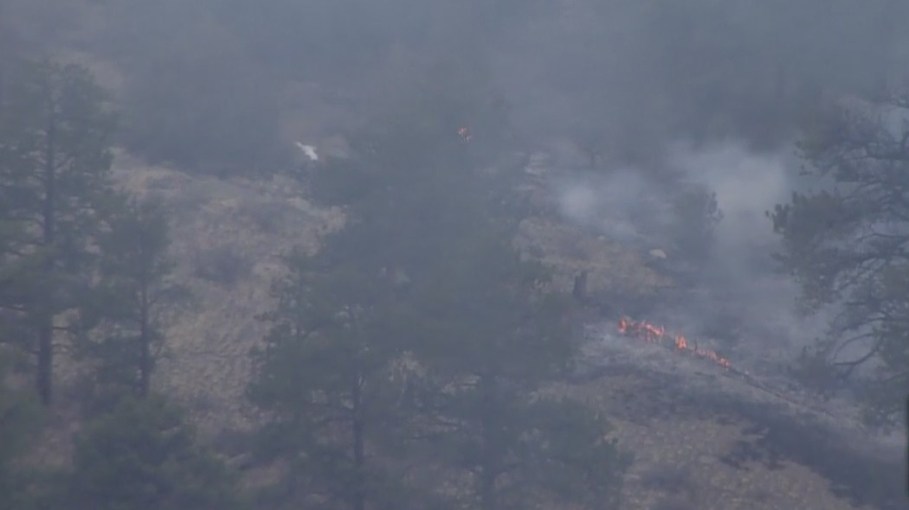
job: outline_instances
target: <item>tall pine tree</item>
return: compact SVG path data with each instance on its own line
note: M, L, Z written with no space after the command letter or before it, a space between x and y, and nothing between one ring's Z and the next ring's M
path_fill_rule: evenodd
M108 148L114 120L105 107L105 96L84 67L42 62L21 62L9 73L6 105L0 118L0 183L6 203L2 205L0 224L17 235L4 245L6 261L16 264L16 274L5 282L2 306L16 316L18 341L36 357L36 388L44 404L52 400L55 339L59 331L68 329L62 315L75 307L88 282L91 245L97 234L100 218L104 214L111 188L109 173L112 158Z
M268 414L273 448L311 471L295 471L343 509L419 506L424 496L414 486L432 487L433 508L529 508L552 501L567 501L596 509L615 502L625 459L606 435L606 425L587 409L566 400L544 397L546 387L568 368L576 345L569 327L567 301L548 292L544 267L524 261L511 246L513 222L497 219L505 180L501 173L485 170L493 147L476 146L457 132L462 123L487 127L505 124L476 97L465 97L462 90L431 87L410 98L394 115L375 123L354 138L354 157L313 175L315 198L344 207L349 216L345 228L329 237L316 256L295 256L289 263L289 276L278 282L278 306L268 317L274 325L261 354L251 396ZM379 484L383 471L402 481L407 498L393 500L389 486ZM444 488L466 479L468 485L451 493Z
M40 406L34 396L9 383L12 361L4 350L0 349L0 508L24 508L28 495L28 473L18 462L22 453L26 451L35 434L40 417Z
M607 435L609 426L594 412L573 401L548 394L547 388L569 370L577 345L571 326L572 315L567 298L548 291L548 272L538 264L523 260L511 245L513 230L480 223L469 236L456 238L456 246L419 293L419 321L425 328L413 346L415 356L427 370L414 403L426 426L436 461L447 465L467 481L464 493L458 499L458 506L486 510L521 508L549 508L554 504L573 504L580 508L614 508L619 502L622 474L629 459Z
M161 204L154 200L130 200L110 218L109 228L101 234L98 244L101 252L99 280L93 293L94 298L83 317L84 325L95 325L83 347L85 352L98 363L97 383L101 392L128 390L141 397L148 396L155 364L164 346L164 335L162 329L163 314L188 304L190 296L188 289L174 280L171 274L175 264L168 253L170 242L168 218Z
M394 492L375 460L378 451L389 455L392 438L387 434L395 427L390 377L391 364L398 351L395 346L393 285L363 271L362 267L345 264L334 265L321 258L296 254L288 259L289 274L275 284L276 309L264 316L272 325L263 349L257 353L258 376L251 388L252 400L269 415L269 424L264 431L264 451L290 460L291 470L288 486L317 495L333 508L401 508L391 497Z
M344 229L328 237L320 252L310 257L298 252L288 259L288 275L276 282L277 307L263 317L273 325L262 350L256 354L258 373L251 387L252 400L269 416L265 434L270 450L291 461L289 486L311 493L333 508L353 509L419 507L414 491L407 491L407 499L400 498L403 479L395 469L404 418L400 413L401 392L393 377L405 359L404 345L412 316L409 288L413 280L422 278L445 253L445 241L461 224L463 195L446 193L470 177L465 171L470 156L464 139L457 134L467 111L454 106L464 104L463 97L434 101L424 95L388 116L377 119L354 137L354 158L332 165L313 176L313 189L317 201L346 207L349 219Z
M154 395L146 399L124 398L110 410L87 423L77 438L73 458L73 469L67 481L65 507L82 510L230 510L242 508L233 475L222 462L199 444L192 427L187 424L181 411L160 397Z

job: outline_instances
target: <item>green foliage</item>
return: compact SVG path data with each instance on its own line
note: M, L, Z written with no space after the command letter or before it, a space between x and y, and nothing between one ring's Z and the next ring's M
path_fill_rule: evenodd
M313 175L315 199L346 207L349 222L313 256L294 254L288 260L288 275L275 283L276 308L264 317L273 325L262 351L256 353L257 375L251 390L252 399L267 413L266 446L291 463L295 489L342 508L401 508L432 500L433 507L516 508L552 499L569 500L592 507L617 497L624 458L604 436L608 428L579 405L539 397L539 391L568 370L577 345L571 330L569 300L547 292L549 274L541 265L523 260L512 246L514 220L501 216L496 198L508 190L498 175L480 170L495 152L458 136L457 128L470 120L476 139L501 137L508 124L504 112L489 108L483 88L460 87L445 71L462 69L444 66L422 87L353 137L354 157ZM438 478L421 482L422 475L401 468L409 464L439 470ZM470 487L453 495L440 486L467 479ZM550 415L557 410L566 422ZM416 490L419 484L437 489Z
M0 307L16 312L17 340L27 349L37 353L37 375L39 392L45 402L50 401L53 362L54 318L63 312L77 307L88 285L95 254L92 249L92 242L111 206L110 155L108 144L114 120L105 107L105 93L95 84L88 70L75 65L60 65L46 61L18 61L10 73L7 92L9 102L0 119L0 195L9 201L0 206L0 225L4 234L4 265L14 269L7 274Z
M521 260L521 256L510 246L512 233L509 229L492 228L482 232L483 225L476 225L475 234L457 239L447 257L437 261L433 278L425 282L418 300L421 304L419 309L430 327L427 333L434 351L424 353L431 360L438 353L442 372L501 375L517 380L544 381L565 369L573 352L574 342L568 322L569 304L564 298L544 292L549 277L544 267L536 263ZM515 352L526 352L528 356L516 356Z
M174 264L167 252L170 243L168 219L160 203L152 200L142 201L129 200L111 220L109 229L98 238L101 251L100 278L93 292L94 301L85 308L83 315L84 327L95 326L83 345L84 351L98 363L96 382L102 391L128 390L140 395L148 394L155 363L164 345L162 326L163 314L187 303L190 296L186 287L175 282L172 276Z
M395 344L395 304L392 286L363 271L363 266L329 263L318 256L313 258L297 253L288 258L289 275L275 282L274 295L278 303L277 308L264 316L272 325L263 350L254 353L258 369L250 391L253 402L268 413L270 419L262 434L263 453L291 461L291 476L303 480L308 491L342 507L359 508L367 501L379 506L389 496L391 488L372 458L377 450L389 455L390 431L394 430L394 409L388 371L393 357L398 351Z
M604 419L582 404L565 399L559 400L549 397L534 401L529 406L517 451L520 463L512 480L523 480L524 484L511 481L516 487L515 494L520 494L522 486L538 487L543 499L572 503L583 508L619 508L623 475L626 468L630 466L632 458L628 453L618 448L617 441L606 437L611 428ZM545 507L525 497L519 508Z
M802 304L807 312L831 307L838 311L831 325L831 335L821 340L810 359L812 370L824 374L831 383L857 376L868 393L863 400L868 406L868 416L879 422L886 422L898 416L902 408L903 393L909 385L909 310L904 302L909 285L909 200L906 176L909 171L909 152L906 145L906 99L898 99L889 104L831 108L821 113L800 147L813 175L817 178L818 188L815 192L794 194L790 203L777 205L770 217L784 244L778 260L796 277L803 290Z
M470 98L455 89L432 89L411 97L390 115L381 115L353 139L354 157L349 161L335 163L313 176L315 199L331 204L348 206L348 226L330 236L317 255L292 254L287 261L289 274L275 283L276 308L264 316L272 326L263 351L256 353L258 372L251 389L252 400L272 417L263 437L270 450L292 461L292 472L309 492L338 505L356 509L367 503L377 507L401 508L402 483L386 463L397 456L404 418L395 400L402 398L392 379L412 332L413 305L409 300L412 281L424 277L449 252L451 236L467 227L462 217L482 214L472 206L483 193L474 198L463 192L473 175L469 170L470 151L457 131Z
M20 455L27 450L36 433L41 415L38 403L30 394L12 387L7 380L10 371L9 362L4 352L0 352L0 508L24 508L30 499L28 493L29 475L23 467L17 464Z
M197 445L193 434L178 410L157 396L143 400L126 399L110 412L91 421L78 438L70 481L69 508L89 510L166 510L231 509L240 508L233 478L221 462Z
M546 292L547 272L539 265L521 260L510 244L509 230L477 228L478 234L457 240L459 248L445 260L419 293L418 319L423 328L413 345L413 353L427 371L415 404L422 422L441 424L428 433L433 444L440 444L436 459L471 478L469 497L460 502L470 508L536 508L554 501L577 504L582 508L595 508L618 499L626 457L605 436L609 428L579 404L540 396L540 392L569 369L578 344L570 326L571 313L567 299Z

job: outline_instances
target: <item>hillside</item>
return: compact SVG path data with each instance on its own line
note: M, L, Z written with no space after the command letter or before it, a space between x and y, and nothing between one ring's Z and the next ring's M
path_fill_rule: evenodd
M881 479L882 488L861 473L862 469L893 473L896 460L860 453L874 449L871 442L844 453L833 438L806 443L792 438L804 433L807 440L822 429L856 440L862 432L816 421L811 412L823 403L794 408L789 402L752 386L701 360L689 360L648 345L640 345L610 333L593 333L578 380L561 389L596 407L615 423L615 437L637 456L625 488L628 509L705 509L709 510L899 508L886 502L887 482ZM172 169L145 165L125 154L118 155L115 174L123 187L139 194L157 194L166 200L173 212L174 246L180 279L189 285L197 299L194 307L177 311L167 330L168 344L158 377L160 388L178 397L209 440L232 436L255 423L243 396L250 373L249 350L260 341L265 328L255 317L270 306L269 283L279 270L279 257L297 244L316 251L322 234L344 226L342 212L317 208L305 199L305 190L285 176L263 181L193 177ZM559 288L570 293L573 276L586 269L590 274L589 295L609 303L647 301L672 281L644 263L642 254L600 237L593 237L551 215L526 218L517 243L554 268ZM599 322L603 302L587 314L592 326ZM816 399L808 392L800 396L806 404Z
M908 13L892 0L771 2L693 0L687 3L583 0L443 0L112 1L0 0L0 380L0 507L18 497L28 510L72 497L79 510L121 497L119 508L223 510L219 503L195 504L194 490L230 485L239 510L248 498L266 509L397 510L401 507L502 510L598 508L616 493L609 477L625 468L623 452L634 455L621 486L622 510L905 510L904 439L868 424L864 411L893 417L907 380L909 197L900 173L909 169L909 97L896 97L909 56L909 37L893 23ZM159 231L134 203L119 210L105 173L111 146L113 187L163 204ZM175 268L147 278L159 252L143 243L159 232ZM147 300L150 285L178 283L192 295L185 303L164 292ZM273 336L261 316L280 305L285 321ZM278 300L273 283L286 271L300 276ZM265 344L273 360L254 373L251 352ZM159 476L170 480L142 504L121 503L143 495ZM190 498L167 507L169 484L189 491ZM283 257L299 248L325 257L290 263ZM831 201L833 189L859 189L856 200ZM795 308L812 300L822 304L809 319ZM546 506L577 491L577 506ZM513 240L498 235L500 225L516 226ZM97 475L96 494L79 483ZM853 345L852 332L877 343ZM854 310L839 302L859 296Z

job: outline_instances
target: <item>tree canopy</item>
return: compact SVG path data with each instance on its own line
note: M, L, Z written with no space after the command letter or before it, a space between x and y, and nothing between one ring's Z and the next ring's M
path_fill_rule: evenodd
M7 273L1 307L16 318L18 339L36 358L36 385L43 401L51 401L54 344L60 330L66 328L58 321L63 313L76 308L82 292L88 287L95 255L90 247L112 205L110 137L114 127L113 118L106 106L104 92L94 81L87 69L76 65L62 65L49 61L17 61L9 79L7 104L0 114L0 184L4 201L0 208L5 262L13 269Z
M837 312L828 338L822 340L812 356L825 362L832 382L852 376L862 382L865 390L864 400L872 417L881 420L894 419L901 413L905 389L909 386L909 309L905 297L909 291L909 116L909 97L901 96L877 103L859 102L832 106L821 115L800 145L810 175L815 177L815 191L795 193L789 203L778 205L771 216L776 230L782 236L783 248L778 258L802 286L805 310L815 311L832 305Z

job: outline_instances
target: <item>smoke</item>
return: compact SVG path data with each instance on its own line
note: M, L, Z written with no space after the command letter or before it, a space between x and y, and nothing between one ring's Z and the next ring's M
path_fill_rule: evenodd
M557 171L551 181L561 216L579 227L641 253L660 248L670 255L664 263L669 270L683 266L696 273L682 299L668 300L649 318L697 336L714 338L741 358L764 362L771 357L782 363L792 359L793 353L822 334L826 316L803 317L797 313L795 305L799 290L795 282L782 270L772 256L779 248L779 241L765 212L786 201L798 184L797 173L800 163L792 149L763 152L753 152L745 141L730 140L701 145L677 142L667 147L662 169L623 168L601 171ZM680 207L693 190L706 196L713 192L722 217L714 224L708 214L682 216ZM707 244L699 256L689 257L678 240L695 238ZM703 229L712 229L712 236L699 238Z
M743 265L759 263L767 260L766 253L776 245L776 239L765 213L778 203L785 202L791 193L791 182L790 177L797 162L780 152L759 154L751 152L742 142L714 143L699 149L684 145L677 145L671 151L671 159L693 180L702 184L716 193L717 203L724 217L715 229L715 245L716 261L731 265L733 269L741 269Z
M689 301L684 310L703 333L727 337L741 356L762 362L772 357L782 362L791 361L794 352L809 344L823 334L829 317L823 314L807 317L798 313L795 306L799 293L797 283L774 261L773 254L779 250L779 241L766 214L776 204L786 202L799 184L797 170L801 164L792 149L759 153L749 150L744 142L729 141L696 148L689 145L677 145L670 150L673 161L692 179L714 191L723 217L714 230L714 241L701 280L701 299Z
M552 181L560 214L569 221L597 235L603 235L615 242L626 244L642 243L646 237L646 227L658 216L655 204L659 204L648 191L649 187L647 182L641 174L629 169L622 169L606 173L582 172L566 172Z
M673 149L677 164L689 175L714 191L724 219L716 226L708 271L704 273L704 283L710 297L701 306L711 310L724 310L737 316L740 334L759 344L758 351L770 344L783 349L800 347L820 333L820 321L800 316L794 311L799 289L789 276L783 273L771 255L779 249L779 242L765 213L777 204L787 201L793 190L793 176L800 162L787 152L755 153L738 141L714 144L697 150L682 146Z

